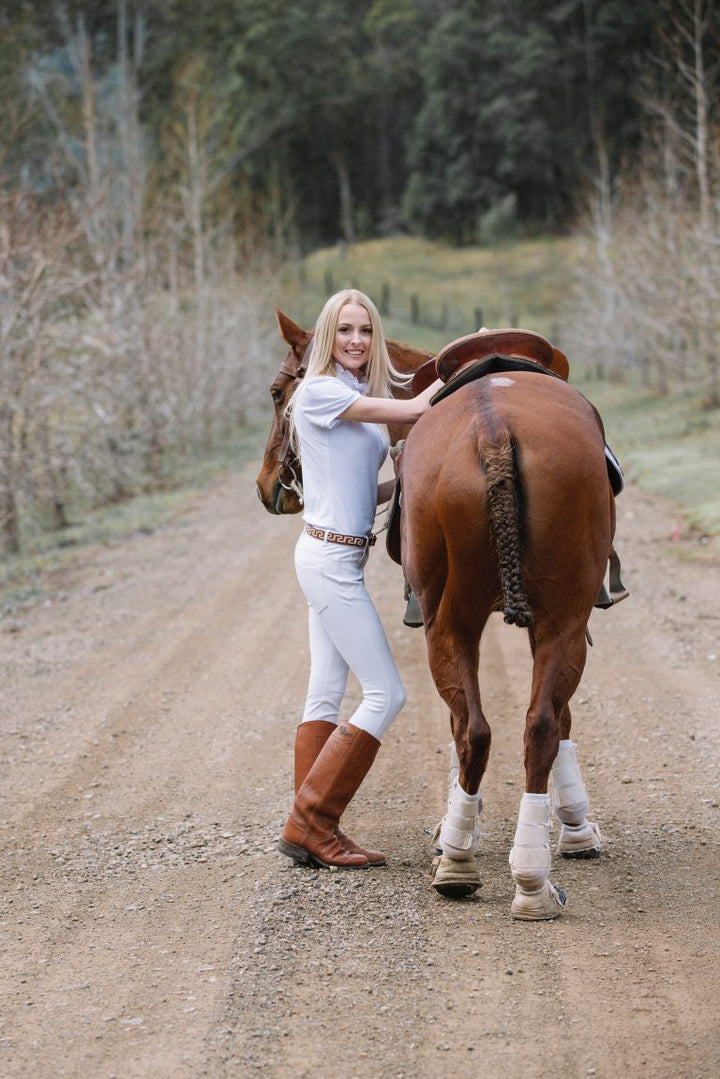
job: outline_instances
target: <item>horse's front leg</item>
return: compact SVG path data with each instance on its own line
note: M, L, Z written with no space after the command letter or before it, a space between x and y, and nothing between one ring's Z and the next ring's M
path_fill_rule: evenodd
M552 802L554 812L561 825L557 849L565 858L598 858L602 849L602 838L597 823L586 820L589 805L587 793L577 758L576 745L570 739L571 719L569 706L566 705L561 718L561 737L557 754L551 769L553 793Z

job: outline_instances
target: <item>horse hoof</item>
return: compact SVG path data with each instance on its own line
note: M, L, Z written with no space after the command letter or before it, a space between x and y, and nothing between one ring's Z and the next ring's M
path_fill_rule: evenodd
M573 860L590 860L599 858L601 853L600 848L595 847L583 850L578 850L560 851L560 852L564 858Z
M455 899L465 898L475 893L481 885L479 870L474 860L464 860L452 859L445 855L433 861L434 872L432 886L437 892L445 897Z
M551 920L563 913L567 903L567 899L564 892L554 887L549 881L545 881L542 887L534 891L528 891L516 885L516 893L511 908L511 916L516 920L536 921L541 920Z
M599 858L602 848L602 838L598 826L593 822L586 821L577 826L562 825L558 843L558 851L564 858L587 859Z

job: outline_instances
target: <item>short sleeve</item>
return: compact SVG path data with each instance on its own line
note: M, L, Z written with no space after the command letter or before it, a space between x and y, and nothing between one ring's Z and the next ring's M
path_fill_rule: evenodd
M317 377L310 380L302 386L302 394L299 404L299 409L307 420L319 427L329 429L337 424L342 413L360 398L361 394L343 383L340 379L332 377Z

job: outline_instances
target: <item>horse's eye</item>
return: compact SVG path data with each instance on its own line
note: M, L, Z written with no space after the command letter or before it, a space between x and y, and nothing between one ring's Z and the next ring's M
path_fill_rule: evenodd
M274 402L278 404L282 402L283 394L282 390L277 387L271 387L270 394Z

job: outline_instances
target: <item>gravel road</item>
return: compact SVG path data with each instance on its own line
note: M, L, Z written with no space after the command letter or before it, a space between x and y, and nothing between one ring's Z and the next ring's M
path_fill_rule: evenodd
M404 628L401 572L377 545L367 572L408 690L408 701L345 819L349 833L388 852L388 869L350 873L298 870L274 850L289 805L293 739L308 670L304 607L290 558L300 521L269 517L254 499L254 465L200 494L160 530L91 551L44 580L45 596L1 622L0 806L1 940L0 1075L38 1079L242 1079L246 1076L319 1079L434 1079L440 1077L715 1079L720 1073L719 973L720 547L676 534L673 508L630 487L619 499L618 546L631 599L592 618L593 649L574 703L574 733L594 816L608 843L597 863L555 860L552 880L569 894L568 912L556 923L513 923L509 913L513 889L507 860L523 785L522 730L530 679L526 634L493 616L482 644L481 686L494 737L491 762L483 787L482 889L465 902L443 900L430 889L431 835L446 799L448 717L427 673L423 634Z

